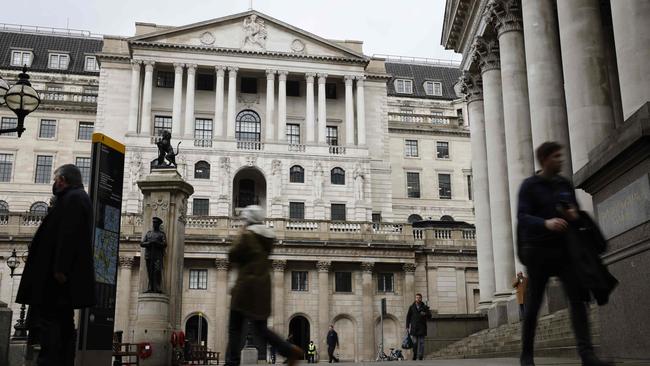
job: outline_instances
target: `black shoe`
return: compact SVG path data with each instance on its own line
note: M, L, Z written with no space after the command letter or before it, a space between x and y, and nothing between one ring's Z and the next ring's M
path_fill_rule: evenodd
M535 366L535 364L532 356L526 356L522 355L520 358L520 366Z
M614 366L614 364L609 362L606 362L601 360L592 353L582 357L582 365L585 366Z

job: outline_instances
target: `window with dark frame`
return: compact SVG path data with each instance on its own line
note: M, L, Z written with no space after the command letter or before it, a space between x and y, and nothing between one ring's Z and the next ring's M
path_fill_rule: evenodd
M208 273L207 269L189 269L189 289L202 290L207 290L207 281Z
M210 119L196 118L195 123L194 146L201 147L211 147L212 145L213 121Z
M408 172L406 173L407 177L407 194L408 198L420 198L420 186L419 173L417 172Z
M450 199L452 198L451 187L451 175L449 174L438 174L439 192L439 198L442 199Z
M174 72L158 70L156 73L156 86L162 88L173 88L174 86L174 80L175 76Z
M204 161L197 161L199 162L195 163L194 170L194 178L197 179L210 179L210 165L208 162Z
M378 273L377 276L378 292L394 292L394 277L393 273Z
M14 158L13 154L0 153L0 182L11 182L13 164Z
M91 175L91 158L89 157L76 157L75 162L75 164L79 169L81 173L83 183L87 186L89 184Z
M449 159L449 142L438 141L436 144L437 148L437 158L442 159Z
M381 213L372 213L372 222L374 223L378 223L382 221Z
M56 120L48 119L41 119L39 129L39 138L44 138L51 139L56 137Z
M301 143L300 136L300 125L298 124L287 124L286 127L286 134L288 143L292 145L298 145Z
M209 214L209 199L199 198L194 198L193 201L192 214L196 216L208 216Z
M10 129L17 128L18 119L14 117L3 117L0 121L0 129ZM12 133L7 133L1 135L3 136L13 136L17 137L17 132L10 132Z
M340 185L345 185L345 172L342 168L338 167L336 167L331 170L331 184Z
M471 175L467 175L466 177L467 181L468 194L468 198L469 200L473 200L472 181L472 177Z
M326 129L326 141L329 146L338 146L338 127L336 126L327 126Z
M337 87L336 83L326 83L325 86L325 93L326 99L337 99Z
M335 272L335 292L352 293L352 272Z
M0 215L4 215L8 213L9 213L9 205L6 201L0 200Z
M334 221L346 221L346 205L344 204L331 204L331 220Z
M52 176L53 156L45 155L37 155L36 164L35 179L35 183L40 184L46 184L51 182Z
M241 77L240 82L240 93L258 94L257 93L257 80L256 78L246 77Z
M261 141L261 120L258 114L251 110L244 110L239 113L236 118L236 131L235 136L237 141Z
M287 80L286 83L286 95L292 97L299 97L300 95L300 82L295 80Z
M290 167L290 182L293 183L304 183L304 168L298 165L297 165Z
M153 132L154 136L161 136L163 131L167 131L171 133L172 133L172 117L168 116L154 116L154 127Z
M408 157L417 157L419 156L418 147L418 141L416 140L405 140L405 156Z
M291 271L291 291L308 291L308 271Z
M29 210L30 214L41 215L43 215L47 214L48 210L48 204L44 202L40 201L36 202L31 205Z
M199 73L196 77L196 90L209 91L213 91L215 88L215 75L213 74L207 74Z
M78 132L77 139L80 140L90 140L92 139L92 135L94 131L94 123L92 122L79 122Z
M303 220L305 216L305 206L303 202L290 202L289 205L289 215L290 219L292 219Z

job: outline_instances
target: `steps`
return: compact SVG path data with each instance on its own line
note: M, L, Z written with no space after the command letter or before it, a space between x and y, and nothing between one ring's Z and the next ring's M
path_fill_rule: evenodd
M521 346L521 323L514 324L506 324L496 328L482 330L444 348L433 353L427 355L427 359L444 358L481 358L504 357L519 357ZM536 355L547 357L577 357L576 350L568 309L564 309L539 318L535 346ZM599 333L598 310L596 306L590 306L589 315L593 342L596 349L599 342Z

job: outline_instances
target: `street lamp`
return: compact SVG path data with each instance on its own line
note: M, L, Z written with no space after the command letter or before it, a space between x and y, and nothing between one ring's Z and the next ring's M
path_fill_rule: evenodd
M12 338L16 340L20 340L27 339L27 326L25 322L25 314L26 308L25 304L21 304L20 313L19 318L14 326L15 331ZM10 277L12 278L15 276L20 276L23 274L18 274L14 273L16 269L20 266L20 258L17 256L16 249L13 249L11 255L7 259L6 263L10 270Z
M19 75L19 79L11 88L5 80L0 78L0 105L4 103L10 109L15 113L18 119L16 128L0 129L0 134L7 133L17 132L19 138L25 130L24 125L24 120L26 116L38 108L40 101L40 97L29 81L26 64Z

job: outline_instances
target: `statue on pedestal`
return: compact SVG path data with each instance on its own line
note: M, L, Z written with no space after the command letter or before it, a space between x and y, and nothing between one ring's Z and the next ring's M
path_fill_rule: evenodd
M162 222L161 218L153 217L153 230L149 230L146 234L141 244L141 247L145 248L145 258L148 277L148 284L146 292L151 293L162 293L161 288L164 252L167 245L165 233L160 229Z
M175 152L171 143L171 133L165 129L162 133L160 140L156 142L158 149L158 157L152 161L151 166L153 168L158 168L177 167L176 158L179 152L178 150L181 142L178 143L177 148ZM167 163L164 161L167 160Z

